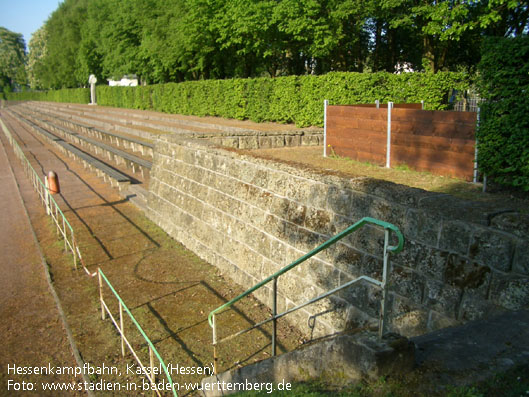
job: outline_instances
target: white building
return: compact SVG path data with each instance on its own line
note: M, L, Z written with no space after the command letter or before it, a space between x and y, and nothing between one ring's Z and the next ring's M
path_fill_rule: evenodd
M136 75L126 75L121 78L121 80L112 80L108 79L109 85L110 86L138 86L138 79Z

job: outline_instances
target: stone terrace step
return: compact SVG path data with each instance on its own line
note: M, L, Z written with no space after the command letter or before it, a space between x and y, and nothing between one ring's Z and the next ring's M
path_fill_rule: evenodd
M128 134L145 139L153 140L155 136L166 133L189 134L210 134L220 131L213 128L203 128L190 125L164 121L146 121L138 118L134 118L134 113L129 113L129 118L123 118L123 115L115 112L104 112L98 111L92 112L73 109L68 106L63 108L51 107L38 107L39 110L80 123L91 125L111 131Z
M143 156L153 157L153 151L154 145L145 139L138 139L138 137L124 133L115 133L94 127L84 123L76 122L52 113L31 107L26 106L21 108L26 112L44 121L54 123L70 129L88 137L94 138L100 141L121 149L123 148L133 153L139 152Z
M123 135L128 136L135 140L139 139L150 144L154 140L157 135L164 134L165 132L157 129L138 126L130 127L124 124L97 117L97 114L91 115L85 115L83 112L71 111L67 109L63 110L58 108L44 106L40 106L33 104L27 105L26 109L32 110L47 116L69 121L88 128L97 128L101 129L106 133L112 135Z
M106 113L124 116L128 118L153 121L162 121L170 123L174 125L182 125L192 127L204 128L210 131L215 130L233 133L238 132L244 133L249 131L256 132L290 131L311 130L315 132L322 130L317 128L304 129L300 129L290 124L266 123L257 123L249 121L245 121L205 116L207 117L197 117L193 116L169 114L152 111L143 110L121 109L116 108L73 104L54 103L46 102L45 106L51 106L86 112L93 114L98 113Z

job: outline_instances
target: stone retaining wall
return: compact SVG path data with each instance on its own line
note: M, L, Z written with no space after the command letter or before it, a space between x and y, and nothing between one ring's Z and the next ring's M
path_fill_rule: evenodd
M267 160L257 159L217 147L207 141L166 135L157 140L151 177L148 216L175 238L247 289L365 216L369 216L393 223L401 229L406 239L404 251L392 257L390 309L392 330L407 336L411 336L489 315L507 309L516 309L529 306L529 217L509 212L501 213L482 204L467 202L453 197L366 178L346 178L320 174ZM289 308L363 274L379 278L382 266L383 230L368 225L279 279L278 311ZM288 317L311 337L351 327L377 325L380 293L375 287L358 284L332 298L305 308ZM255 295L269 306L272 300L270 290L263 289Z

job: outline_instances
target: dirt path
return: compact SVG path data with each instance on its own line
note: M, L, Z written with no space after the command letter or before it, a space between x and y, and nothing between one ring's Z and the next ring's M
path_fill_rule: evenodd
M206 320L208 312L243 291L232 282L219 274L218 270L186 250L150 221L135 207L95 176L33 137L25 127L11 120L9 126L34 168L41 173L53 169L59 176L62 194L55 198L74 228L86 266L92 273L101 268L153 342L166 363L198 372L198 368L212 368L211 330ZM63 247L34 193L28 190L23 192L30 217L53 274L53 280L83 359L95 368L105 366L118 369L116 374L93 376L93 382L116 382L122 390L114 395L143 395L138 389L127 391L122 388L142 386L142 379L126 370L135 363L129 353L122 359L120 340L110 320L101 321L97 278L90 278L82 271L73 271L71 258L64 255ZM251 332L220 348L220 368L226 369L268 357L270 350L269 330ZM219 317L222 335L238 330L264 317L269 311L250 298L233 310ZM125 324L126 333L143 361L149 363L145 343L127 318ZM284 324L279 331L280 348L291 350L299 343L301 336ZM173 372L173 380L181 387L179 395L189 394L184 382L198 382L203 376ZM113 313L118 314L117 304L109 289L105 289L105 296ZM10 350L16 351L18 344L14 344ZM99 395L111 395L115 393L104 392Z
M45 392L41 390L40 382L59 382L82 381L82 379L67 375L32 375L18 374L13 371L14 366L25 368L38 366L67 367L74 367L76 363L69 344L56 306L48 286L39 250L33 236L30 223L21 200L16 181L9 164L6 151L11 149L3 138L0 150L0 168L3 172L0 176L0 201L3 205L0 226L0 319L0 337L2 341L0 352L0 395L25 395L24 389L40 390L39 395L58 395L54 392ZM18 179L22 193L27 194L30 188L25 180Z

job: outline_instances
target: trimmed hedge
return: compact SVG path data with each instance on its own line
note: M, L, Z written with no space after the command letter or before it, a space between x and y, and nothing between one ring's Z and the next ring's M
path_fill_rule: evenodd
M480 170L501 184L518 187L529 192L529 37L522 36L514 38L488 38L484 43L482 53L482 59L478 67L480 74L478 84L481 96L486 102L481 105L481 118L477 133L479 162Z
M407 73L398 75L387 73L356 73L335 72L324 75L292 76L276 78L236 79L224 80L207 80L134 87L119 87L97 86L97 101L99 105L127 108L144 109L180 114L203 116L215 116L238 119L248 119L259 122L268 121L287 123L294 123L300 127L314 125L323 126L323 100L328 99L331 104L345 104L372 103L376 100L400 102L419 102L424 99L428 109L444 109L448 107L447 96L452 88L462 92L469 87L471 83L469 76L463 73ZM67 102L84 102L80 100L72 101L66 92L71 90L60 90L31 97L31 93L11 94L8 99L15 100L41 100ZM86 88L85 95L85 103L89 103L89 92Z
M49 91L44 91L34 92L36 91L12 92L6 94L7 100L22 101L26 101L30 100L39 101L62 102L71 103L90 103L90 92L89 88L78 88L76 89L64 89Z

